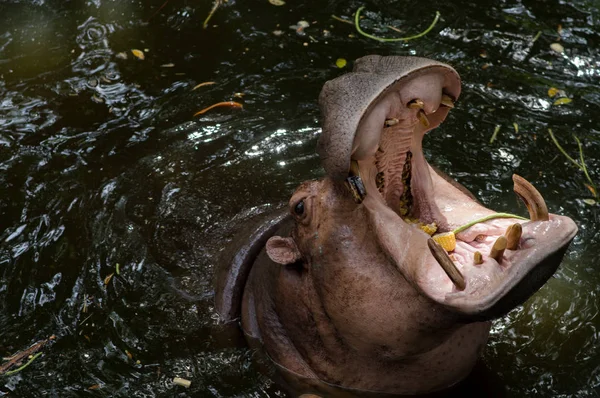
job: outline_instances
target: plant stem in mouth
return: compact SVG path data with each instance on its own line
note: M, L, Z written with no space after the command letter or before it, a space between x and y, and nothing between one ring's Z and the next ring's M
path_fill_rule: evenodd
M476 224L484 222L492 219L501 218L514 218L524 220L528 220L528 219L520 216L508 213L495 213L475 220L468 223L464 225L459 227L452 231L455 235L475 225Z

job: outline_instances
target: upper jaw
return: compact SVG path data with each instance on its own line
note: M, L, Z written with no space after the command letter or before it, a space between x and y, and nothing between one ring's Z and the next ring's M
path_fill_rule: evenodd
M318 148L326 173L334 182L346 179L355 198L363 207L380 246L408 281L424 295L454 311L477 319L487 319L503 314L522 302L541 287L557 268L569 243L577 232L575 224L567 217L549 215L538 192L528 182L515 179L515 192L525 200L536 221L524 223L516 218L487 221L458 234L458 248L453 261L445 251L439 252L426 233L404 221L400 202L408 181L413 200L409 214L426 224L434 221L442 231L449 231L463 224L495 212L480 205L457 187L432 171L424 157L421 144L424 135L443 121L460 93L460 79L455 71L446 65L427 60L397 57L368 57L358 61L354 72L327 83L320 96L324 125ZM390 151L396 157L391 163L387 178L397 177L410 165L410 178L388 192L378 182L382 166L381 149ZM495 240L502 241L507 227L518 223L522 230L513 249L491 253ZM481 250L482 264L475 264L473 251ZM477 234L485 237L481 243L473 242Z

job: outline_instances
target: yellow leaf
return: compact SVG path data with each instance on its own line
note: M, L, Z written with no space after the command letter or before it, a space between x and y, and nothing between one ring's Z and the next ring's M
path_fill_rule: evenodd
M585 184L585 185L595 198L596 196L597 198L597 193L595 188L592 186L588 184Z
M104 280L104 284L107 285L109 284L112 277L113 277L114 273L112 273L108 275Z
M281 0L269 0L269 3L276 6L280 6L285 5L285 1Z
M583 202L589 205L595 205L597 202L593 199L583 199Z
M559 91L560 90L554 87L552 87L548 89L548 95L549 97L553 97L557 95Z
M344 58L338 58L336 61L336 66L339 68L344 68L346 66L347 62Z
M144 53L140 50L136 49L132 49L131 51L134 56L141 60L144 60L145 58L145 57Z
M572 99L568 98L564 97L566 98L560 98L554 101L553 105L563 105L568 104L572 102Z
M519 132L519 128L517 123L515 122L513 122L513 126L516 134L520 133Z

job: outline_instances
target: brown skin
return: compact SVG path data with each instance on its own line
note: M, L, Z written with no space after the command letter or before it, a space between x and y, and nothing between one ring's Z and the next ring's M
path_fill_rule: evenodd
M486 322L465 324L459 316L418 293L384 255L368 225L368 216L363 207L355 204L345 186L326 180L302 184L290 201L290 208L297 222L292 234L293 239L274 237L268 242L280 242L278 250L267 250L272 259L283 262L278 251L301 253L302 261L282 266L269 261L259 261L252 269L246 290L242 315L242 325L245 333L261 339L270 357L278 364L305 377L316 377L328 383L361 390L401 393L429 392L445 388L466 377L470 371L487 339L490 323ZM298 201L304 199L304 214L300 216L293 211ZM260 326L260 332L251 326L255 318ZM248 303L250 294L254 296L254 306Z
M491 319L505 314L534 294L555 271L578 228L569 218L552 214L536 221L501 219L479 223L458 234L452 261L464 276L465 287L457 290L428 249L429 236L400 217L400 201L404 192L411 192L410 216L426 223L436 222L442 233L495 212L480 205L464 187L429 166L421 151L423 136L442 122L449 112L448 97L455 101L460 93L460 78L450 66L421 58L368 56L357 61L353 72L326 83L320 97L324 126L318 149L327 175L323 180L304 182L289 201L289 216L279 213L234 240L234 248L223 251L228 257L219 272L216 288L216 308L224 323L240 320L250 346L261 348L293 384L305 386L300 392L322 391L326 396L378 392L389 394L422 394L446 389L464 379L473 368L488 337ZM493 243L514 223L521 223L522 234L514 250L508 250L496 260L488 256ZM358 204L345 182L348 173L359 174L367 193ZM408 164L411 172L406 186L400 177ZM474 264L473 252L482 252L482 264ZM417 98L424 104L419 110L409 105ZM386 183L378 187L378 176L383 173ZM390 127L385 123L392 118L398 122ZM424 114L430 123L421 123Z

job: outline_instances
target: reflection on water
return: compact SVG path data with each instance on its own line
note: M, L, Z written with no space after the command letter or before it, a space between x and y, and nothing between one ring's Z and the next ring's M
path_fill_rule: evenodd
M597 107L600 103L597 4L589 2L506 2L498 6L440 2L406 5L372 2L364 28L386 35L395 33L378 29L387 24L413 25L436 8L444 17L434 31L417 42L384 44L357 37L352 26L330 19L331 13L349 18L360 3L315 3L275 7L268 3L223 3L206 31L201 26L212 5L173 1L152 3L88 1L76 4L43 0L6 2L0 6L0 233L0 354L8 356L54 334L57 338L27 370L0 380L0 396L81 396L84 392L99 396L279 396L283 394L254 368L251 352L225 342L214 326L212 275L219 252L243 220L282 204L299 182L322 175L314 149L319 131L317 97L323 82L344 72L335 67L336 58L354 59L369 53L426 55L454 64L464 79L463 97L441 129L426 140L428 158L457 178L491 207L522 213L511 192L510 174L517 170L540 188L552 211L572 216L581 229L557 275L530 301L495 324L484 360L504 381L512 396L595 395L600 385L597 252L599 248L598 207L582 201L591 197L582 174L567 164L547 137L550 126L571 156L578 156L573 132L583 141L588 169L596 181L599 158ZM242 101L244 110L219 108L193 120L196 111L219 101ZM572 104L557 106L547 93L551 86L565 91ZM174 375L193 380L189 391L171 384ZM288 28L302 20L311 22L303 36ZM559 40L565 53L557 54L548 47ZM501 126L495 143L489 142L496 125ZM132 48L144 53L144 61L133 55ZM191 89L205 81L217 84Z

